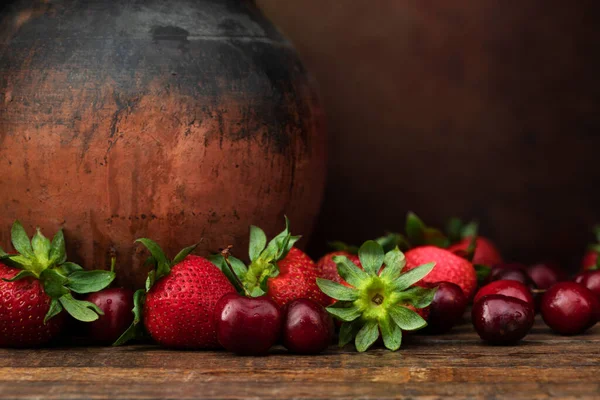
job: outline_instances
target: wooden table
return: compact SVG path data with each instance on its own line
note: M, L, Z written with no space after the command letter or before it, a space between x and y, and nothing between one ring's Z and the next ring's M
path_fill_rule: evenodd
M154 346L52 348L37 350L0 350L0 398L51 398L55 399L88 398L375 398L500 398L523 399L568 398L600 398L600 325L583 335L565 338L553 334L539 321L528 337L519 346L495 347L483 344L468 323L457 328L452 333L441 336L414 336L406 340L399 352L393 353L379 348L359 355L350 346L341 350L334 347L321 356L291 356L279 347L268 357L238 357L225 352L189 352L165 350Z

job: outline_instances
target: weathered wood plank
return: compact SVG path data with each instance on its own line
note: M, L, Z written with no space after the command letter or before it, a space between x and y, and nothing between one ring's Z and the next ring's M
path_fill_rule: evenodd
M567 398L598 398L600 394L600 326L583 336L563 337L553 334L539 322L531 334L518 346L500 347L484 345L468 324L445 336L411 336L397 353L378 349L359 355L350 346L340 350L333 346L321 356L291 356L282 348L276 348L268 357L238 357L226 352L198 352L172 351L153 346L55 348L32 350L0 350L0 398L172 398L368 398L503 398L530 399Z

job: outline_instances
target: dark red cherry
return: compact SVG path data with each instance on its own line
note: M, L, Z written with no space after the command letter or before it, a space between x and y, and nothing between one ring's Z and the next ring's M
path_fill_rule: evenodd
M122 288L109 288L93 293L89 294L83 299L92 303L99 307L103 312L96 321L91 322L79 325L87 332L87 336L94 342L101 344L110 344L120 337L123 332L130 326L133 321L134 316L132 311L134 307L133 298L134 293L131 290Z
M244 297L234 292L223 296L215 306L214 315L218 341L225 349L240 355L264 355L277 341L281 332L282 320L282 314L276 303L268 297L264 296L252 298Z
M543 262L545 263L540 263L527 267L527 273L534 282L538 289L544 290L549 288L556 283L567 280L567 275L557 264L549 262Z
M600 317L600 305L595 295L587 288L579 283L571 282L561 282L554 285L544 293L541 303L541 312L544 322L553 330L558 333L565 335L572 335L581 333L593 326Z
M517 298L495 294L481 297L474 305L472 309L472 322L480 338L492 344L514 344L528 334L534 323L534 310L530 304Z
M474 298L474 303L475 303L484 296L495 294L517 298L528 303L535 308L535 304L534 299L528 287L519 281L511 280L498 280L488 284L479 289Z
M600 270L593 270L578 274L574 279L575 282L580 284L586 287L595 294L598 300L600 301Z
M308 299L298 299L288 304L285 318L283 326L283 345L292 352L300 354L316 354L324 351L331 344L334 331L333 319L322 306Z
M456 284L449 282L440 282L430 285L438 288L434 296L434 298L429 308L429 315L427 319L428 325L425 332L434 333L444 333L450 331L455 324L459 322L463 315L467 306L468 302L461 288Z
M502 264L496 265L491 268L490 275L488 276L487 283L499 280L514 280L522 283L529 287L536 285L526 272L526 268L523 264L515 263L510 264Z

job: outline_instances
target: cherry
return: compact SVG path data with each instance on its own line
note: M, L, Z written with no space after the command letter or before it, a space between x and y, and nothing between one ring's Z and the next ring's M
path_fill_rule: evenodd
M214 315L218 341L225 349L240 355L264 355L275 344L279 337L281 331L282 321L281 311L275 302L267 296L253 297L245 297L236 293L229 293L222 297L215 306Z
M544 321L551 329L560 334L567 335L572 335L581 333L594 325L598 320L600 316L600 305L595 295L587 288L578 283L572 282L561 282L554 285L543 295L541 303L541 313Z
M546 262L544 263L540 263L527 267L527 272L538 288L544 290L549 288L556 283L568 279L566 274L557 264Z
M462 318L468 303L463 291L458 285L450 282L438 282L430 286L438 288L434 296L434 298L429 308L428 324L426 331L432 333L444 333L450 331L455 324Z
M496 265L491 268L490 275L488 276L487 283L499 280L514 280L522 283L529 287L533 287L536 285L533 281L529 276L526 271L526 267L524 265L516 263L510 264L502 264Z
M84 300L92 303L99 307L104 313L96 320L82 325L86 331L89 338L93 341L100 344L110 344L117 340L121 335L132 323L134 316L132 312L134 307L133 298L134 293L131 290L122 288L109 288L93 293L87 295Z
M480 299L474 305L472 309L472 322L480 338L492 344L511 344L520 340L529 332L533 325L534 321L534 310L530 304L517 298L495 294L480 297Z
M595 294L600 302L600 270L592 270L594 271L589 271L581 273L575 276L574 281L586 287Z
M322 306L308 299L298 299L288 304L285 318L283 326L283 345L292 352L300 354L314 354L322 352L331 344L334 331L333 319Z
M522 283L514 280L499 280L490 283L480 289L475 295L474 302L475 303L484 296L495 294L516 298L526 302L531 305L531 307L535 308L535 301L528 287Z

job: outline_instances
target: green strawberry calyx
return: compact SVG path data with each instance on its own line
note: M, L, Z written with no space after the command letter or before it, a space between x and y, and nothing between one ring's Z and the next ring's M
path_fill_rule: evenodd
M317 284L321 291L337 301L332 306L326 307L329 313L343 322L340 329L339 342L340 347L344 346L354 339L356 348L360 352L366 351L377 339L381 334L385 347L393 351L399 349L402 341L402 330L410 331L421 329L427 325L426 321L418 314L406 306L411 306L416 309L424 308L430 305L437 289L412 286L434 269L435 263L424 264L402 274L406 262L404 254L397 248L385 253L382 246L375 241L371 240L364 243L357 252L364 270L358 267L345 256L335 256L333 259L337 266L338 273L351 287L317 277Z
M302 236L293 236L289 229L289 219L285 216L285 229L267 243L267 237L264 231L256 226L250 226L249 254L250 263L247 267L244 262L228 254L221 253L212 255L208 258L223 272L239 293L252 297L263 296L268 290L267 283L269 279L279 276L279 269L277 262L285 258L291 249Z
M436 228L428 226L413 212L408 212L406 219L405 228L406 237L410 248L425 245L431 245L442 248L447 248L451 243L450 239L440 230Z
M146 261L144 265L152 265L153 267L149 272L145 284L145 288L137 290L134 294L134 307L132 311L134 318L133 322L113 344L113 346L120 346L132 340L145 338L147 335L142 323L143 317L143 307L147 294L156 282L162 278L170 274L172 268L181 262L196 249L198 243L182 249L172 260L168 259L164 252L158 244L152 240L147 238L139 238L134 242L143 244L151 254Z
M99 291L109 286L115 278L115 271L95 270L85 270L77 264L67 261L64 235L61 229L56 233L51 241L43 235L39 227L31 240L30 240L23 226L19 221L15 221L11 230L11 241L18 254L9 254L0 248L0 262L20 270L12 279L3 279L8 282L13 282L27 278L32 278L40 281L46 294L51 298L50 307L44 319L44 323L64 310L76 319L85 322L90 322L98 319L103 314L102 310L92 303L75 299L71 293L85 294Z

